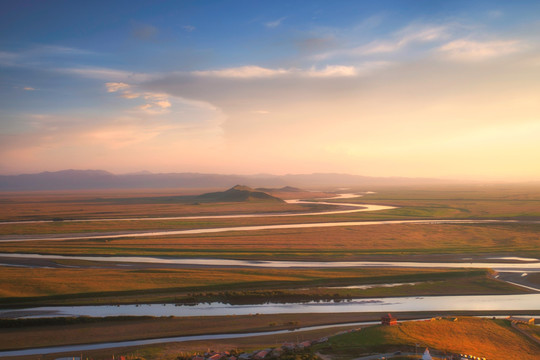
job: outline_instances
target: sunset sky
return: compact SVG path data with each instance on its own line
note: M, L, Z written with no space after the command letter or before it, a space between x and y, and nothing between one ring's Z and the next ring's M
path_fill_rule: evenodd
M0 0L0 175L69 169L101 169L120 174L145 170L153 172L198 172L232 174L334 172L374 176L394 176L489 180L540 180L540 1L73 1Z

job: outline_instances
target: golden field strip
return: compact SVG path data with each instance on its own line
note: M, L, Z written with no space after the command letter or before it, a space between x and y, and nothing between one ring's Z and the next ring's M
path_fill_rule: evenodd
M239 269L201 268L169 269L156 267L144 269L98 269L90 267L77 269L26 269L0 266L0 305L6 307L19 306L142 303L183 303L225 301L291 301L326 300L393 296L510 294L529 293L533 291L494 279L490 272L483 270L397 269ZM376 285L367 289L350 289L345 286ZM406 283L395 287L376 287L386 283ZM99 264L88 264L88 266L99 266Z

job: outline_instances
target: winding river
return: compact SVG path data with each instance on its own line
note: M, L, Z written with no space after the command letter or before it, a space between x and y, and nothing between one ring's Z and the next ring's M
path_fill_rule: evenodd
M105 239L164 236L200 234L230 232L267 230L284 229L311 228L378 225L401 224L483 224L506 223L530 223L539 224L540 221L499 220L490 220L449 219L445 220L394 220L372 221L333 222L313 223L286 224L230 227L178 230L152 231L133 231L111 234L81 234L66 236L55 236L45 235L37 237L2 238L0 242L16 242L39 241L57 241L78 240Z
M540 293L536 294L498 295L431 296L417 297L401 297L357 299L337 302L331 301L314 301L303 303L274 303L243 305L234 305L216 302L193 305L159 304L119 305L71 306L49 307L44 307L10 310L0 310L0 318L38 318L84 316L100 317L111 316L177 316L181 317L202 316L216 316L262 314L307 313L336 313L359 312L364 313L377 312L421 312L456 311L535 311L540 310Z
M6 253L0 253L0 259L27 259L60 260L77 260L103 262L144 264L169 264L191 266L253 267L264 268L340 268L363 267L388 267L411 268L490 268L497 271L510 272L540 272L540 261L537 259L532 259L528 261L510 262L429 262L385 261L337 261L333 262L313 261L274 261L252 260L219 259L199 258L169 258L134 256L85 256L44 254Z
M0 242L54 241L83 240L124 238L203 234L230 232L237 232L267 230L307 228L339 227L348 226L388 225L395 224L483 224L506 223L540 223L540 221L528 221L493 219L445 219L433 220L396 220L362 221L329 222L311 223L281 224L249 226L238 226L214 228L153 231L126 231L118 233L99 233L59 235L43 235L35 237L29 236L20 236L13 238L0 237ZM211 219L240 218L275 217L286 217L316 215L324 215L387 210L396 208L391 206L349 203L323 202L317 202L301 200L287 200L288 203L320 204L345 207L349 209L315 212L295 213L258 214L224 215L200 216L168 217L143 218L97 219L75 220L63 220L67 222L90 222L113 221L143 221L176 220ZM50 219L41 221L5 222L0 224L19 224L52 222ZM341 194L334 199L358 197L363 195L349 194Z
M284 201L289 204L316 204L347 207L351 209L349 209L296 213L268 213L246 214L218 215L185 216L169 217L141 217L119 218L78 219L66 219L61 222L98 222L121 221L150 221L173 220L187 220L210 219L250 218L272 217L306 216L317 215L340 214L359 212L387 210L397 208L393 206L389 206L368 204L343 203L311 201L296 199ZM21 224L44 223L52 223L56 220L28 220L26 221L8 221L0 222L0 225L5 224ZM340 199L345 199L362 197L364 195L358 194L340 194L331 198L321 198L322 200L331 199L335 200Z

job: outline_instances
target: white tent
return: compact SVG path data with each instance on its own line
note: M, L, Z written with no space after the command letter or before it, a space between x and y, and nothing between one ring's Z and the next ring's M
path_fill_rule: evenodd
M428 349L427 347L422 357L422 360L432 360L432 358Z

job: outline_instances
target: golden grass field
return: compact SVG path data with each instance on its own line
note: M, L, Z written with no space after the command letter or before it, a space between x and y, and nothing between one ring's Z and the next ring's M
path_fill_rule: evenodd
M87 240L75 240L56 242L41 241L0 243L0 252L18 252L68 254L135 255L201 257L275 259L310 259L347 260L362 259L369 255L383 255L438 254L462 254L473 255L481 253L504 254L512 254L526 256L540 256L540 225L534 224L438 224L389 224L379 225L321 228L287 229L258 231L159 237L151 238L138 238Z
M157 268L129 270L125 269L25 269L10 267L0 267L0 302L6 305L57 304L91 304L212 301L226 301L230 299L257 298L278 301L292 297L320 299L333 298L339 299L388 296L471 294L499 294L526 293L530 291L492 278L489 272L481 270L399 269L218 269L211 268L189 269L161 269ZM326 288L326 286L396 283L417 283L390 288L378 287L367 289Z
M320 345L321 351L331 354L335 353L345 355L350 359L364 352L375 351L380 351L384 349L402 349L404 345L413 350L418 342L421 352L427 347L444 352L473 355L479 357L484 357L491 360L536 360L540 352L540 345L529 340L511 327L509 321L503 320L494 320L466 317L459 317L457 321L452 321L449 317L436 320L406 322L395 326L379 326L367 328L361 331L338 336L332 338L329 345Z
M484 357L491 360L535 360L540 350L540 346L512 328L507 321L468 317L458 317L458 321L451 321L452 317L431 321L417 321L403 322L394 327L376 325L364 327L359 331L331 337L329 342L316 346L314 350L322 353L329 359L351 359L367 354L400 351L415 351L416 343L419 354L428 346L432 354L461 353ZM224 328L234 331L267 331L324 324L377 320L383 315L379 313L369 314L346 313L342 314L296 314L177 318L143 318L121 319L63 325L36 325L23 328L0 329L0 349L69 344L85 339L93 339L96 343L114 339L129 340L139 338L142 331L148 337L161 337L210 333L222 333ZM84 355L96 359L110 359L112 354L132 356L136 354L143 359L175 359L181 353L205 352L209 349L220 351L235 349L239 351L246 351L279 346L283 343L317 339L324 336L331 336L342 330L359 328L345 324L341 327L286 334L249 337L251 338L183 342L85 352ZM425 314L405 314L397 314L398 319L413 319L417 316L430 316ZM44 360L55 359L58 355L40 356ZM43 337L45 331L49 336ZM22 357L27 360L33 357Z
M75 219L134 217L185 216L227 214L287 212L305 211L306 207L300 205L269 202L197 203L181 199L177 196L196 195L217 189L163 189L159 190L151 189L139 189L137 190L112 190L15 192L0 192L0 203L2 207L0 214L0 221L33 220L60 218ZM275 193L281 198L310 198L332 196L332 194L321 192L295 192L293 193Z

